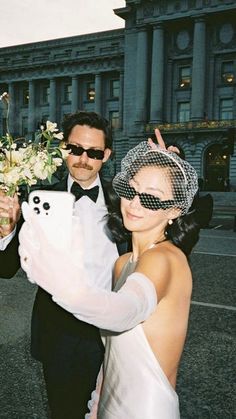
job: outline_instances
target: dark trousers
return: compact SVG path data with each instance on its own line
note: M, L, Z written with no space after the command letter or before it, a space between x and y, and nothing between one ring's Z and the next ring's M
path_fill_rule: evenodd
M87 404L90 399L91 394L96 385L96 379L100 369L104 354L104 349L101 341L80 339L71 337L66 337L63 342L58 342L57 346L54 350L49 359L43 362L43 370L45 379L49 405L52 419L83 419L88 410Z

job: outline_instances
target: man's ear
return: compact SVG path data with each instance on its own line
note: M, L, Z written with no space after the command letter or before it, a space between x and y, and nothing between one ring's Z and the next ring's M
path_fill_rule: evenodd
M104 151L104 157L102 161L104 163L108 160L111 154L112 150L108 148L107 147Z

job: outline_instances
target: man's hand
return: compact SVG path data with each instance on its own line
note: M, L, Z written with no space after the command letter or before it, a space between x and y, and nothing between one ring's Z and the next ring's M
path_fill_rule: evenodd
M173 152L177 154L180 154L180 152L178 148L174 146L169 146L167 149L165 143L160 132L158 128L156 128L154 132L155 132L155 134L159 147L162 149ZM158 146L152 141L153 140L149 138L148 141L149 145L153 148L155 148Z
M9 218L9 223L7 224L1 225L0 223L0 236L1 238L6 236L10 234L14 229L20 217L21 212L18 197L16 193L13 198L5 195L0 191L0 218Z

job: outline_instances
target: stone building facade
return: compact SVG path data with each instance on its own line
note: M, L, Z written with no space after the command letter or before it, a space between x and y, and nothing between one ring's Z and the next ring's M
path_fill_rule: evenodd
M95 110L110 120L113 130L115 158L115 171L119 168L121 159L127 150L152 134L155 127L159 127L167 143L178 145L182 154L198 171L201 189L219 191L236 190L236 150L234 146L236 138L236 2L227 0L184 0L180 1L168 0L126 0L126 6L115 10L116 14L125 20L125 28L116 30L11 47L0 49L0 92L8 91L12 100L9 125L13 134L30 136L47 119L60 123L65 115L78 109ZM6 117L2 108L0 120L0 133L5 133Z

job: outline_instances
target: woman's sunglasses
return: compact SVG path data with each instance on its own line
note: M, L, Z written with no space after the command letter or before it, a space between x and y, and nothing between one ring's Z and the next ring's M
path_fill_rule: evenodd
M72 152L69 154L76 156L81 156L85 151L89 158L96 160L102 160L104 157L104 152L103 150L93 149L94 148L85 149L81 146L73 144L67 143L66 146L66 150L70 150Z
M113 182L113 186L115 190L118 195L119 196L129 200L133 200L137 195L139 197L141 205L145 208L156 211L156 210L161 209L166 209L171 208L175 206L175 201L173 200L168 200L162 201L157 197L153 195L145 193L141 193L137 192L134 188L130 186L128 182L125 181L120 179L116 182Z

